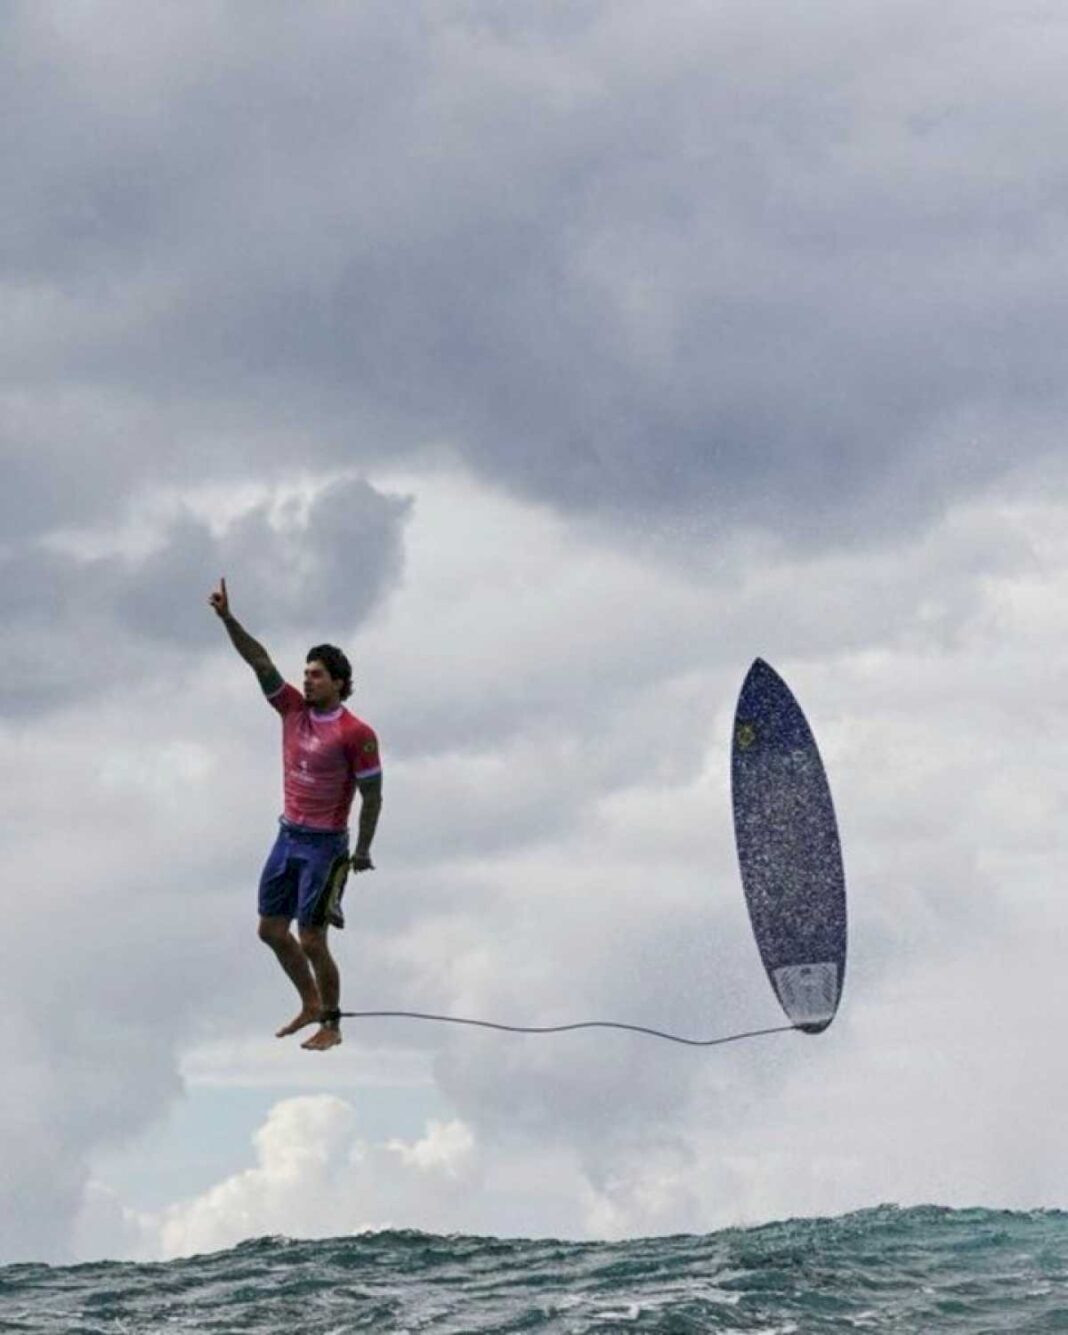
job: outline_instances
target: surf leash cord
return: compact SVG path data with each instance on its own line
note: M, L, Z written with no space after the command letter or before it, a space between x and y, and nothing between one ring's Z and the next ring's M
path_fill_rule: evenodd
M612 1029L642 1034L683 1045L695 1047L712 1047L768 1035L798 1030L799 1026L792 1024L760 1029L712 1038L691 1038L644 1026L608 1021L590 1021L551 1026L527 1026L511 1025L484 1020L420 1012L392 1010L337 1011L339 1017L356 1019L399 1018L463 1025L513 1033L536 1034L562 1033L588 1029Z

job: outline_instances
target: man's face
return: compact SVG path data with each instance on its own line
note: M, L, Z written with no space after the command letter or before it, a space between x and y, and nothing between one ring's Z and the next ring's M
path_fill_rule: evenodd
M331 678L324 665L319 660L312 660L305 665L304 674L304 694L306 703L314 708L331 708L340 703L340 683Z

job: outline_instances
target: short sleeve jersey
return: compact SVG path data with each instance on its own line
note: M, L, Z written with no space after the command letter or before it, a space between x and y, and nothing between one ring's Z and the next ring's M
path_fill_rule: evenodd
M309 709L301 692L287 682L268 693L267 700L281 716L283 729L284 813L286 821L316 829L345 831L357 783L382 774L377 738L370 726L342 706L326 714Z

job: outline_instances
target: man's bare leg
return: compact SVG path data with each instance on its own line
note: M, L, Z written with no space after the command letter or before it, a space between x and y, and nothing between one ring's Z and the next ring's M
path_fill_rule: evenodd
M314 974L321 1005L320 1013L316 1018L338 1011L340 988L338 969L327 947L327 928L299 926L300 947ZM342 1040L340 1028L336 1020L322 1022L318 1031L302 1043L301 1047L310 1050L324 1050L340 1044Z
M290 930L289 920L279 916L261 916L259 926L259 936L275 953L284 971L293 983L301 997L302 1009L295 1018L275 1033L277 1037L286 1036L320 1020L323 1008L320 992L305 952Z

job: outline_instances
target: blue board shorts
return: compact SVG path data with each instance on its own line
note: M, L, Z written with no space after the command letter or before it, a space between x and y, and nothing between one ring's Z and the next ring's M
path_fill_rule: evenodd
M312 829L289 822L283 817L279 821L280 829L261 874L258 902L260 916L279 916L291 920L295 917L301 926L345 926L340 904L349 867L349 844L347 831L332 832Z

